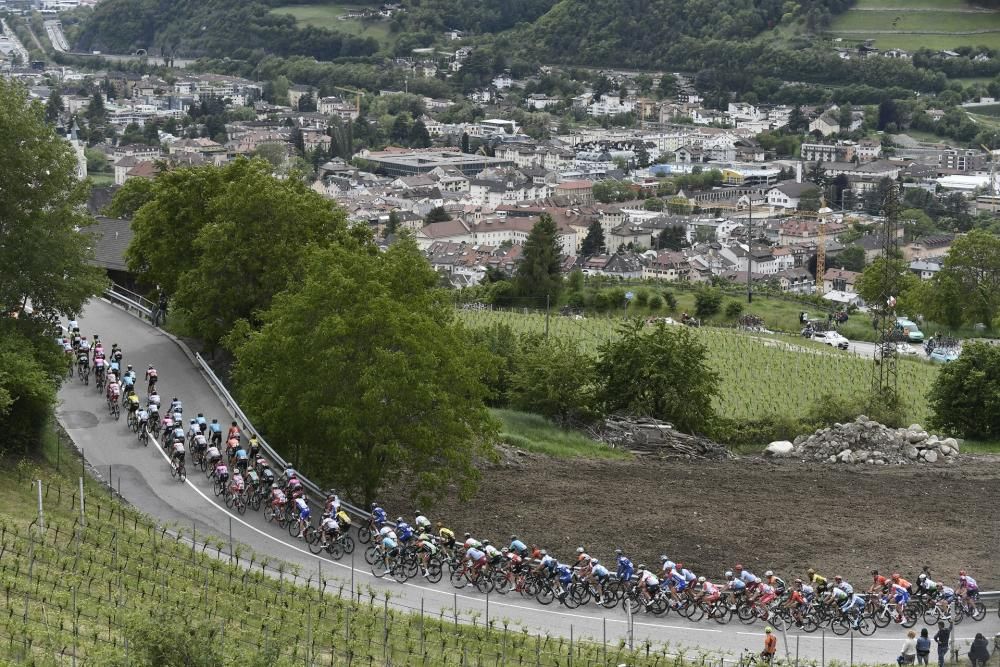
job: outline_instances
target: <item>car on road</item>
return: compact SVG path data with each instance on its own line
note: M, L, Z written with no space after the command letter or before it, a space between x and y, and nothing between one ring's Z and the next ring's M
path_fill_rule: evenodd
M961 354L961 349L954 347L937 347L930 352L929 359L932 361L939 363L949 363L958 359Z
M924 341L924 335L920 330L916 323L904 317L897 317L896 322L896 330L904 335L906 341L919 343Z
M820 331L814 333L812 339L842 350L847 350L849 347L849 340L837 332L835 331Z

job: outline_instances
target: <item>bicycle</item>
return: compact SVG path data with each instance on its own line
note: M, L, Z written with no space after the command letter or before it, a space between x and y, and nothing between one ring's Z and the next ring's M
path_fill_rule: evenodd
M144 446L148 446L149 438L148 422L143 422L139 428L137 437L139 442Z
M116 421L120 419L121 409L117 401L109 398L109 414L114 417Z
M186 468L183 460L171 462L171 476L178 478L179 481L183 483L186 479Z
M749 667L759 664L757 663L769 665L773 663L774 657L773 655L760 653L755 652L748 648L745 648L738 662L738 667Z
M90 370L89 366L82 364L78 365L79 371L78 375L80 380L85 386L89 386L89 382Z

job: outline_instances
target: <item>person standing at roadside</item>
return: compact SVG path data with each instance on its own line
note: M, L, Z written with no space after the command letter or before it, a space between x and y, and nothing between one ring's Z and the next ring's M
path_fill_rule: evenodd
M916 633L911 630L907 633L907 637L902 647L900 655L897 659L897 665L910 665L914 663L916 658Z
M951 633L951 628L942 621L938 622L938 630L933 639L937 644L938 663L939 667L944 667L945 662L949 651L949 645Z
M764 648L760 655L764 662L771 664L773 664L777 648L777 640L773 632L772 627L765 627Z
M926 665L929 664L929 657L931 645L931 641L928 635L928 630L924 627L916 641L916 654L918 664Z

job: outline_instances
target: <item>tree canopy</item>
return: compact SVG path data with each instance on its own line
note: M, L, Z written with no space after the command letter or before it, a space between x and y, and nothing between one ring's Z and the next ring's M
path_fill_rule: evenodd
M162 290L173 295L174 307L187 314L193 332L211 345L223 338L238 320L246 320L254 327L258 322L258 312L269 307L272 298L300 274L305 250L312 245L324 246L341 241L347 234L344 213L296 178L276 179L266 161L239 159L223 167L205 166L164 171L150 186L126 184L115 197L111 209L135 209L134 238L126 253L129 267L147 283L159 285Z
M719 376L708 365L706 348L687 327L671 326L660 323L650 327L637 318L621 325L621 337L601 345L596 371L600 384L599 397L608 412L652 417L670 422L684 432L702 432L714 414L712 402L718 391Z
M1000 237L983 230L974 230L955 239L935 280L935 284L949 287L960 304L964 320L968 322L981 322L992 329L1000 309Z
M263 328L231 342L237 358L234 374L242 403L256 417L263 432L288 452L300 452L293 462L308 475L323 480L366 500L372 500L389 479L404 474L415 481L415 493L425 498L440 495L452 483L469 492L476 478L473 458L491 453L490 440L497 430L483 403L487 392L482 382L484 350L473 344L455 321L453 305L436 286L439 279L410 237L405 237L381 254L372 243L355 241L309 251L303 264L302 277L262 314Z
M967 342L963 347L960 357L941 368L929 396L930 404L933 411L932 421L934 426L963 437L994 440L1000 437L1000 347L978 342Z
M558 230L555 222L548 214L543 213L533 227L524 245L523 253L518 265L515 281L516 292L520 298L531 301L531 305L538 307L545 305L547 297L551 304L557 303L563 282L561 274L561 250L558 238Z

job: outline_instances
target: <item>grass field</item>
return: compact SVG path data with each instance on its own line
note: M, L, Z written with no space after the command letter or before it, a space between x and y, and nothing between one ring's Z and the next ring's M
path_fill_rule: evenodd
M934 49L950 49L962 46L995 45L1000 41L1000 11L974 12L976 6L959 0L860 0L855 7L835 19L829 32L831 36L841 37L848 42L857 42L871 38L879 48L899 48L911 51L924 47ZM965 33L990 29L997 32L975 34L946 34L951 33Z
M742 334L732 331L706 327L693 331L708 348L710 365L721 375L721 385L716 407L721 416L736 419L758 419L771 415L801 418L824 394L854 399L870 391L871 361L853 354L825 349L803 351L795 339L779 340ZM925 362L899 360L899 391L906 418L911 422L925 423L929 412L926 395L937 373L937 368ZM605 318L574 319L555 315L549 322L550 334L571 339L593 353L600 344L616 336L616 320ZM487 326L502 322L518 332L545 332L545 317L541 314L526 314L496 311L460 311L459 317L469 326Z
M287 5L273 8L271 13L290 14L295 17L298 23L329 29L363 37L371 37L384 44L393 42L394 38L390 30L387 22L379 20L365 21L358 19L350 19L342 20L338 18L350 10L358 10L362 5L322 4L315 5Z
M668 664L663 652L640 645L634 653L613 643L606 647L577 638L575 646L559 638L531 636L516 623L476 614L453 616L450 608L417 613L365 585L352 594L349 580L330 577L308 586L296 567L236 547L234 564L230 564L225 540L187 534L161 526L109 496L107 488L88 480L85 491L85 528L81 530L77 480L79 465L66 450L62 455L62 475L54 467L58 442L45 442L47 462L37 460L3 461L10 473L0 492L0 581L5 593L0 603L0 664L65 665L141 665L196 664L182 654L197 649L198 664L282 667L294 665L496 665L628 664L643 667ZM46 530L35 524L38 488L33 480L41 480Z
M527 451L560 458L575 458L579 457L617 459L628 458L628 454L620 450L611 448L588 438L580 432L562 429L538 415L510 410L495 409L491 412L502 422L501 440L510 445Z

